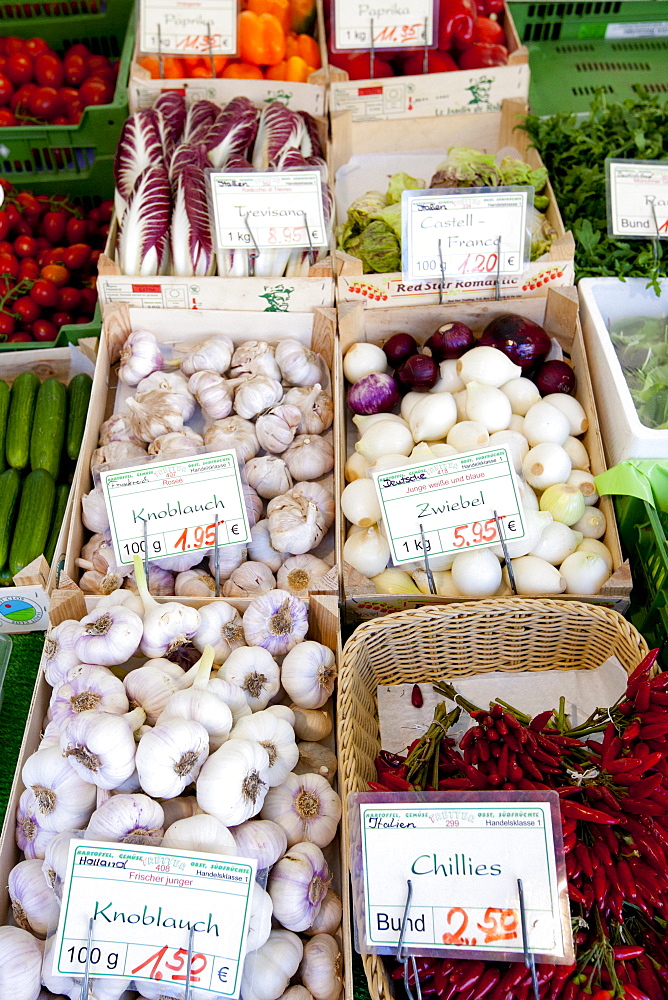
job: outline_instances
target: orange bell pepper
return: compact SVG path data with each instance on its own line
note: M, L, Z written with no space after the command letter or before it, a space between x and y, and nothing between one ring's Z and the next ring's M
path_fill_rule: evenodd
M294 56L300 57L301 59L315 70L321 67L321 62L319 45L315 39L309 35L305 34L296 34L291 31L286 40L286 58L288 59Z
M286 37L280 22L275 15L267 13L257 14L249 9L241 12L238 23L239 33L239 49L241 60L259 66L275 66L285 58Z
M243 7L257 14L269 13L273 15L278 19L285 34L290 30L291 20L291 12L289 0L247 0Z
M207 56L197 57L184 57L183 61L186 71L187 78L211 78L213 74L218 78L226 66L229 59L225 56L213 55L214 71L212 75L211 62L211 57Z
M187 75L183 61L177 57L163 57L163 71L165 79L181 79L186 77Z
M264 75L262 71L258 66L242 61L230 61L220 76L224 79L265 79Z
M151 56L144 56L139 59L138 62L140 66L149 72L152 79L158 79L160 75L159 70L159 65L157 57Z
M315 72L315 67L309 65L299 56L292 56L273 67L268 68L266 72L266 79L277 81L285 81L301 83L306 83L311 73Z
M315 23L316 17L316 0L289 0L291 15L291 29L298 34L311 32Z

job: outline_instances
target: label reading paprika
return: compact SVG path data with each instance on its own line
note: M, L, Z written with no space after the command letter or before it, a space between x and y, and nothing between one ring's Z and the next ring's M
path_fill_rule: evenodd
M332 47L334 51L415 49L435 46L437 9L433 0L405 0L384 4L376 4L363 0L334 0L334 27Z
M233 0L140 0L140 48L141 52L178 56L234 55L237 50L237 3Z

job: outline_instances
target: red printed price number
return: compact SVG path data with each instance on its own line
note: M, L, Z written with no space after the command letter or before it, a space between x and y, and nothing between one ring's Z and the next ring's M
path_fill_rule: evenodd
M215 522L205 526L201 526L186 528L183 530L174 543L174 548L179 548L184 552L188 550L206 547L213 547L215 544ZM218 520L218 526L224 524L224 520Z
M471 524L459 526L453 529L453 539L452 544L454 548L461 548L495 541L498 537L496 521L492 518L484 522L475 522ZM504 537L516 531L516 522L511 518L505 527ZM499 515L499 521L505 520L506 515Z
M270 227L267 239L269 244L273 245L290 243L299 244L308 243L308 235L305 226L301 226L274 228L276 227Z
M218 48L223 47L222 34L218 33L211 35L205 35L185 36L177 42L176 48L189 51L196 50L206 54Z
M453 907L447 914L446 922L450 930L442 935L443 945L462 946L474 946L478 944L488 945L500 941L510 941L518 939L519 914L516 910L491 907L487 908L481 922L474 924L480 934L475 935L475 930L467 937L463 937L470 924L470 917L466 910L460 907Z
M495 252L487 255L481 254L467 254L462 262L457 269L461 274L480 273L489 273L497 271L498 261L498 256ZM508 262L511 266L515 262L511 257Z
M424 24L420 22L419 23L403 25L387 25L380 29L374 36L374 46L382 45L395 44L405 46L414 43L419 44L423 43L424 36L423 34Z
M135 975L149 968L148 977L155 980L169 980L175 982L184 982L188 979L186 965L189 950L181 948L170 951L169 946L165 945L158 951L151 955L143 962L131 970L131 975ZM208 957L200 953L193 953L190 969L190 983L197 983L201 981L201 973L206 969L208 962Z

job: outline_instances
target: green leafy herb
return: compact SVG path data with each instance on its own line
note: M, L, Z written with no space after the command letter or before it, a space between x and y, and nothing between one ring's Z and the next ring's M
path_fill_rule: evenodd
M641 423L651 429L668 429L668 317L641 317L634 319L621 321L611 327L610 336Z

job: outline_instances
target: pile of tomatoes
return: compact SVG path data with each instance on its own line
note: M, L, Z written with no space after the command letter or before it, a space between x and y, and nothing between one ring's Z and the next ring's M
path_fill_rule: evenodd
M93 54L86 45L79 43L72 46L60 57L43 39L36 37L25 39L13 36L0 37L0 126L12 126L47 122L54 125L79 125L85 107L109 104L113 100L119 63L112 64L107 56Z
M36 194L15 189L5 179L0 179L4 199L0 208L0 342L55 341L61 326L91 322L98 297L95 286L98 259L107 237L114 203L109 199L86 213L69 199Z

